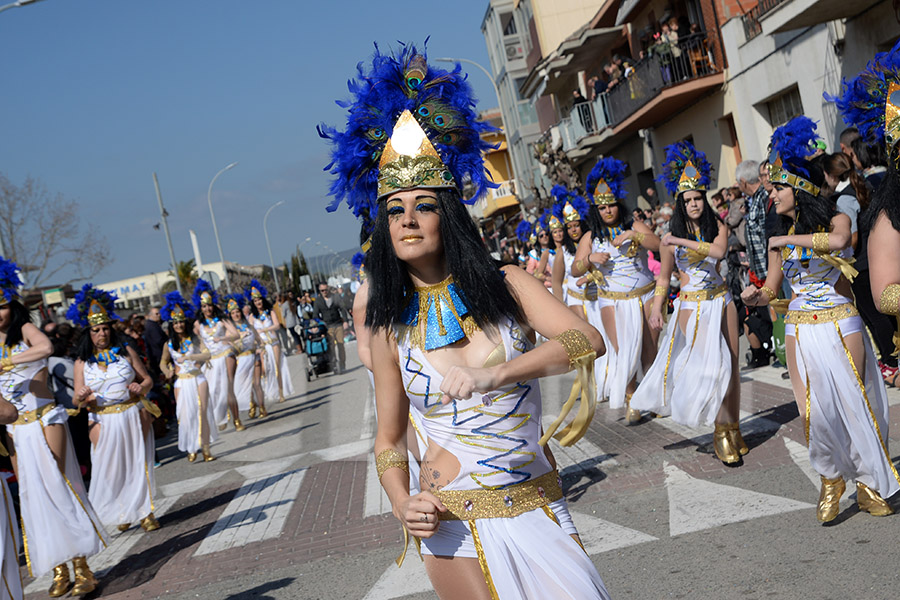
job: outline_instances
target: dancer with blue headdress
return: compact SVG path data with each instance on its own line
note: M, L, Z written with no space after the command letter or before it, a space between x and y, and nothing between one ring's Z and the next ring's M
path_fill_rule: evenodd
M222 312L218 305L218 294L207 281L201 279L196 282L192 297L196 318L194 322L194 332L201 340L210 354L210 359L206 365L206 376L209 386L209 398L215 421L220 430L225 430L229 417L233 419L235 430L240 432L245 428L241 422L234 390L234 382L236 367L236 361L233 343L241 338L231 321L223 318Z
M249 289L245 290L245 296L249 303L251 313L248 320L259 336L262 343L264 352L261 357L263 374L263 390L266 400L276 400L280 403L285 401L285 394L291 396L294 392L292 379L288 370L286 357L281 347L277 332L281 326L275 318L272 312L272 306L267 297L268 293L266 288L254 278L250 283Z
M63 406L57 405L47 385L47 360L53 349L50 340L31 323L29 311L19 300L18 291L21 285L16 264L0 257L0 390L0 394L18 410L18 418L6 427L10 445L9 452L18 483L25 556L29 575L38 577L53 569L53 582L49 592L53 598L71 591L74 596L92 592L98 584L85 558L100 552L106 545L103 526L88 497L67 425L68 414ZM66 562L72 560L75 579L73 586Z
M663 328L670 278L676 266L681 274L681 289L656 358L632 398L632 408L671 416L674 421L693 427L715 424L713 447L716 455L724 464L737 464L749 450L741 435L739 427L740 392L738 363L738 325L736 307L717 266L727 250L728 230L706 200L711 168L704 154L686 140L666 147L666 159L660 179L676 200L669 233L662 237L660 253L661 269L657 278L649 325L659 331Z
M559 259L553 262L552 293L561 301L571 308L580 317L587 319L586 302L596 300L596 284L592 282L578 283L579 278L572 275L571 271L575 258L577 244L585 232L590 231L586 220L590 210L584 198L571 192L563 186L557 185L550 191L555 199L552 209L554 216L563 226L559 229L562 233L557 249Z
M247 411L249 419L264 418L268 416L264 395L261 384L261 364L262 341L256 331L244 315L245 300L244 295L239 293L226 296L226 314L241 337L233 343L237 362L234 379L234 391L239 411Z
M104 524L117 525L120 531L128 530L132 523L138 522L145 531L153 531L161 527L153 514L156 491L154 467L155 441L152 425L153 418L161 416L159 409L145 397L154 384L136 350L121 339L111 324L119 317L114 313L116 296L86 283L68 310L67 319L84 328L76 349L73 404L88 411L92 470L89 499Z
M581 379L590 381L595 354L604 350L600 334L545 291L542 284L516 267L497 269L465 207L489 188L482 155L487 146L480 134L491 126L477 120L471 91L458 65L452 72L434 68L414 46L405 44L396 55L376 51L370 66L359 66L359 77L350 83L347 126L343 131L322 127L319 132L333 143L331 170L335 178L331 188L336 204L345 199L352 208L380 205L366 262L369 288L366 308L377 401L376 469L405 534L421 541L426 569L437 594L444 598L609 598L595 567L577 541L558 478L543 444L556 433L574 400L542 436L540 387L536 377L577 368ZM421 465L421 493L411 495L406 435L411 404L421 412L428 449ZM583 400L574 422L562 430L562 442L572 444L584 434L595 406L592 398ZM469 182L475 195L464 199L460 188ZM550 339L535 349L535 331Z
M597 369L599 394L609 399L610 409L626 408L625 421L630 425L640 421L640 412L630 406L630 398L636 387L638 379L654 360L657 343L657 334L648 324L654 281L647 265L647 250L659 252L659 238L642 222L633 220L622 202L626 195L624 183L626 164L612 157L605 157L598 161L586 180L591 202L588 209L588 220L593 223L589 232L580 240L572 270L574 277L586 276L597 287L597 300L587 303L589 320L603 332L608 349L603 370Z
M176 291L166 294L166 303L160 311L161 318L170 323L170 339L164 347L160 367L167 379L176 378L173 388L176 401L176 414L178 422L178 449L187 453L188 462L194 462L200 450L206 463L215 460L210 450L210 444L216 441L218 435L211 404L209 400L209 385L200 366L210 359L210 354L199 337L193 331L194 308Z
M893 513L886 499L900 490L900 478L888 452L888 404L885 386L866 330L849 290L849 280L857 274L850 264L851 218L836 211L835 204L818 197L825 178L820 168L809 161L815 149L816 123L800 115L774 131L770 146L769 171L777 213L781 216L780 231L769 239L768 275L763 288L748 287L741 295L747 305L775 304L780 311L787 302L785 340L786 354L795 400L804 419L810 463L822 479L816 518L825 523L837 517L846 479L856 480L858 508L879 517ZM776 301L776 292L786 278L794 294L790 301Z

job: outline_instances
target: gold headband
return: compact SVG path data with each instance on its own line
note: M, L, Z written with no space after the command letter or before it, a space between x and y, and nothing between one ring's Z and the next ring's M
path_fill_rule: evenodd
M90 327L110 323L112 322L106 309L97 300L92 300L88 310L87 320Z
M378 199L400 190L419 188L456 188L456 183L451 173L441 159L435 148L418 122L409 110L404 109L394 126L393 132L384 149L379 164L378 187Z
M818 196L820 192L820 188L808 180L798 175L786 171L780 156L778 156L774 163L769 163L768 167L770 183L787 185L793 188L807 192L814 196Z
M605 180L601 178L595 188L593 196L593 201L596 206L611 205L616 204L617 200L610 187Z
M707 187L700 184L700 174L690 159L686 164L679 179L678 186L678 193L690 191L707 191Z

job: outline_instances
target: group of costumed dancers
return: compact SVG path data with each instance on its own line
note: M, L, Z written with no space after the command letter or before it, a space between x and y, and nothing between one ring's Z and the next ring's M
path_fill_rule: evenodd
M50 340L30 321L30 313L17 297L21 284L16 263L0 258L0 422L5 423L10 447L1 450L10 456L18 483L21 518L21 537L8 484L0 479L2 578L0 598L22 599L23 587L18 564L20 538L29 575L40 576L53 570L50 597L86 595L99 585L86 560L107 546L107 526L126 532L134 523L149 532L161 527L153 512L156 492L154 469L155 440L151 422L161 411L146 398L153 382L139 355L112 327L116 297L87 283L77 295L66 317L83 328L74 364L73 410L57 404L48 386L48 359L53 350ZM266 401L283 401L293 390L264 287L254 280L244 296L228 296L225 315L219 307L216 292L203 280L195 288L193 307L176 292L168 294L162 314L170 324L170 337L161 366L167 378L174 376L178 423L178 446L193 462L201 451L205 461L215 460L208 446L231 417L236 430L243 430L240 413L248 410L250 418L267 416ZM86 490L66 422L71 412L88 411L92 469L90 489ZM67 566L71 560L75 581Z
M711 168L704 154L686 141L668 146L660 178L676 202L669 232L660 239L644 223L632 221L623 205L625 164L609 156L600 160L588 175L586 192L554 187L554 205L535 221L520 224L516 235L534 246L525 271L493 262L465 208L490 186L482 162L484 123L477 121L471 91L459 66L450 71L434 68L414 45L403 45L395 55L377 51L349 85L348 116L344 129L321 126L320 135L332 143L332 211L344 200L362 223L363 252L358 259L365 277L354 304L359 353L373 380L378 425L374 448L377 473L407 540L412 536L440 598L609 598L607 590L575 531L547 440L573 445L584 434L599 401L608 398L610 409L624 409L626 424L639 423L643 411L693 427L712 426L714 455L725 464L740 465L749 448L741 436L737 312L719 268L727 250L728 230L707 201ZM874 353L847 283L853 276L849 220L819 194L825 174L811 159L816 149L815 123L801 116L778 128L771 137L769 166L781 231L769 240L769 279L742 292L742 301L751 306L771 305L786 315L788 367L813 466L823 479L816 517L824 523L835 518L846 480L855 480L859 510L878 516L892 514L887 499L900 490L900 479L888 453L888 403ZM870 264L872 287L882 312L900 316L900 311L900 120L900 45L878 56L833 99L846 120L872 142L884 144L891 158L887 177L873 200ZM539 378L574 370L578 373L571 394L553 424L543 428ZM669 284L674 272L681 285L669 316ZM662 264L656 278L647 267L648 251ZM463 197L462 184L475 193Z

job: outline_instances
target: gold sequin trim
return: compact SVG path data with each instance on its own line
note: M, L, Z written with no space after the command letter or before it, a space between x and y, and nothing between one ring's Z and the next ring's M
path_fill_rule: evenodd
M788 310L785 320L785 324L815 324L835 322L858 315L858 311L853 304L849 303L831 308L818 311Z
M819 232L812 234L812 244L814 252L821 254L827 254L831 252L829 238L829 234L825 232Z
M766 296L770 302L777 298L777 293L773 290L767 286L762 286L759 291Z
M380 481L384 473L391 468L398 468L404 471L409 475L409 469L408 458L392 448L388 448L379 453L376 457L375 462L378 477Z
M883 291L880 297L879 307L879 311L888 315L900 315L900 284L895 283L887 286Z
M727 286L723 284L715 288L690 292L680 292L679 299L683 302L696 302L713 300L726 294L727 292Z
M709 256L710 247L710 243L703 241L699 241L697 250L693 251L697 254L703 257Z
M434 493L447 508L446 512L438 514L440 520L470 520L488 518L511 518L542 507L563 497L557 472L554 470L534 479L500 489L441 490Z
M475 520L469 520L468 523L473 537L473 541L476 551L479 563L492 600L499 600L499 596L492 578L477 528Z
M595 352L586 335L578 329L569 329L564 331L554 338L557 341L562 345L568 355L570 368L575 366L579 358L583 357Z
M597 299L597 293L596 289L592 287L590 292L584 293L574 291L570 289L566 290L568 296L577 300L584 301L593 301Z
M652 282L642 287L628 292L614 292L600 291L599 296L605 299L618 300L630 300L636 298L642 297L653 289L655 294L655 282ZM665 292L661 295L665 295Z
M187 372L181 372L177 374L177 379L189 379L197 377L203 374L199 371L191 371Z
M668 294L668 287L666 286L662 286L656 285L654 289L654 296L667 296Z

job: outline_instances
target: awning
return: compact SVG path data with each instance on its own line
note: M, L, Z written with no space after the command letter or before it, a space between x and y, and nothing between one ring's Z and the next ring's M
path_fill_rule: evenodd
M759 20L766 25L770 24L765 22L771 17L772 33L778 33L817 25L840 19L850 18L866 11L884 0L793 0L789 4L785 4L762 15Z

